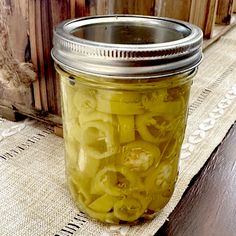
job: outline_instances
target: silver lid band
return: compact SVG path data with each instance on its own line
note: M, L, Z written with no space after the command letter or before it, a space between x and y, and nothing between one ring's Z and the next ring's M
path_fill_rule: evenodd
M86 17L73 20L67 20L58 25L54 32L54 47L52 50L52 55L55 61L61 66L73 71L104 76L121 77L132 77L137 78L146 76L153 77L158 77L180 73L190 70L198 66L202 58L201 44L202 44L202 31L197 27L188 23L167 18L129 15L109 15L107 16L100 16Z

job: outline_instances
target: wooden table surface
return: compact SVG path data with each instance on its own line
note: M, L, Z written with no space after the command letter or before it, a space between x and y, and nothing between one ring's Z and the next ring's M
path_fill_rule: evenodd
M232 236L236 236L236 124L235 122L224 139L218 147L214 151L209 159L197 176L194 177L180 202L170 216L169 219L156 234L156 236Z

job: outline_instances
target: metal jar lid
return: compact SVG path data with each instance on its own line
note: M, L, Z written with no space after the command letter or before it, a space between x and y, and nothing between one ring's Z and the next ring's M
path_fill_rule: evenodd
M102 16L94 16L65 21L58 25L54 31L54 46L52 50L52 56L55 61L64 68L73 71L97 75L117 77L121 78L130 77L138 78L167 76L188 71L198 66L202 58L202 31L197 27L191 24L173 19L148 16L126 15L106 15Z

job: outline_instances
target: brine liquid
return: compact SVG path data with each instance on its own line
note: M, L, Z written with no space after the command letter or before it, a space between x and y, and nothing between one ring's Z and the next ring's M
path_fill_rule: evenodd
M90 216L104 222L115 223L133 222L142 218L150 218L167 204L173 192L178 172L178 159L186 125L187 107L191 80L180 76L148 85L140 81L139 87L120 83L114 83L108 90L105 85L97 87L78 82L81 78L69 79L66 75L61 75L61 84L62 92L64 132L66 156L66 170L69 187L75 201L79 208Z

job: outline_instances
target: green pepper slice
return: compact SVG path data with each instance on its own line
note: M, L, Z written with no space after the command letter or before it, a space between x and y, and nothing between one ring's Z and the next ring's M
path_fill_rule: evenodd
M117 101L129 103L136 102L140 102L141 100L141 94L133 91L120 91L106 90L104 91L100 90L99 92L98 90L98 95L102 98L106 100L113 101Z
M150 203L147 208L152 211L156 212L160 210L164 207L165 207L168 202L169 202L170 198L171 197L165 197L160 194L154 194L156 195L152 198L154 198Z
M102 96L98 95L97 98L97 110L101 112L110 113L108 114L126 115L130 115L141 114L145 111L141 103L141 101L131 101L129 102L122 100L122 93L121 96L121 100L112 100L104 99ZM123 96L125 93L124 91Z
M145 174L147 170L150 170L151 168L155 168L159 163L161 159L160 151L158 147L155 145L145 141L139 140L127 144L127 145L123 146L121 156L121 160L120 162L132 171L136 171L143 172L140 174Z
M153 193L157 192L161 194L162 196L166 197L171 195L173 191L175 181L176 181L178 169L178 158L172 162L168 161L162 161L157 168L152 171L145 179L145 186L148 192L153 192Z
M162 89L162 90L155 91L146 93L142 95L141 102L142 100L142 105L143 105L145 109L153 111L152 110L161 103L165 101L168 94L166 89Z
M75 86L71 86L68 81L68 78L63 76L61 78L61 92L63 95L62 104L63 102L63 114L65 119L68 120L72 120L78 117L78 111L75 106L73 102L73 99L75 95L76 91L77 91Z
M101 121L92 121L84 124L81 128L81 146L86 154L87 155L96 159L102 159L110 156L115 154L118 151L119 147L119 143L117 138L118 136L115 129L113 127L111 123L109 123Z
M113 205L113 198L108 195L105 195L98 198L93 197L98 195L96 195L90 194L90 191L91 179L85 177L79 173L72 169L70 169L68 180L69 187L71 191L73 197L78 206L81 210L86 212L86 213L92 217L104 222L113 223L119 223L119 219L118 219L114 216L113 212L108 212L112 209Z
M127 197L121 200L117 201L114 205L114 215L119 219L123 221L127 221L129 222L137 220L140 216L144 213L145 209L143 206L142 202L135 198L130 196L127 196Z
M76 108L79 112L88 113L89 113L95 110L96 108L97 103L95 97L95 92L91 90L85 90L87 89L82 90L82 89L76 92L73 99L73 102Z
M114 201L114 197L111 196L107 194L105 194L99 197L89 205L89 209L90 208L95 211L98 212L107 212L111 211L112 207L113 209Z
M91 181L89 178L85 178L77 173L76 172L76 171L71 169L68 174L68 181L69 189L71 190L72 196L76 201L79 195L81 196L81 201L82 201L86 204L90 204L92 200L93 199L91 194L90 193L90 189Z
M174 190L174 187L177 176L178 169L177 167L178 161L177 157L173 162L168 161L164 161L159 164L159 166L148 175L145 180L145 186L148 193L152 198L152 199L150 203L147 208L152 211L156 212L163 208L168 202Z
M77 170L81 172L85 177L89 177L93 178L96 174L98 171L100 163L100 160L98 159L93 158L86 154L82 148L81 148L78 154L78 158L76 168L77 166Z
M162 158L167 159L173 159L177 157L178 157L180 150L182 141L182 137L181 136L179 137L170 137L169 140L168 140L164 142L159 145L161 152L161 154Z
M77 123L72 123L69 125L70 124L66 125L65 124L65 128L67 139L72 140L77 140L75 141L80 142L81 130L80 125Z
M83 124L90 121L102 121L112 123L114 125L116 123L115 119L111 114L107 114L102 112L94 111L92 111L92 112L88 114L86 113L80 113L79 118L80 124Z
M115 216L113 212L99 212L90 208L89 205L84 203L83 198L81 195L78 195L77 200L79 207L90 216L102 222L104 222L118 224L120 220Z
M173 119L167 116L160 116L159 114L151 113L144 113L146 114L138 115L136 117L136 126L139 133L142 138L146 141L154 143L159 143L162 141L167 140L170 133L172 131L176 129L176 124Z
M157 113L161 115L168 115L174 117L181 114L185 112L185 110L184 108L186 103L183 97L181 97L177 100L171 101L167 101L168 94L166 90L165 93L158 94L160 93L157 92L153 92L149 94L146 94L142 96L142 101L143 107L153 113Z
M135 131L134 116L123 116L119 115L117 116L118 122L118 126L120 139L120 143L126 143L131 142L135 140Z
M124 194L127 194L133 191L138 190L144 189L144 187L141 181L138 176L133 174L130 170L122 166L108 166L103 168L103 169L99 171L94 180L91 191L94 194L102 194L106 193L112 196L120 196Z
M66 139L65 140L65 147L66 155L65 154L66 161L66 165L73 167L76 167L78 163L78 159L79 155L80 146L78 142L74 140Z
M180 85L176 86L173 87L172 85L169 89L168 87L167 91L168 94L167 99L169 101L174 101L179 100L180 97L183 97L186 101L188 100L190 87L192 83L191 79L190 81L189 79L188 83L183 84L179 86Z

